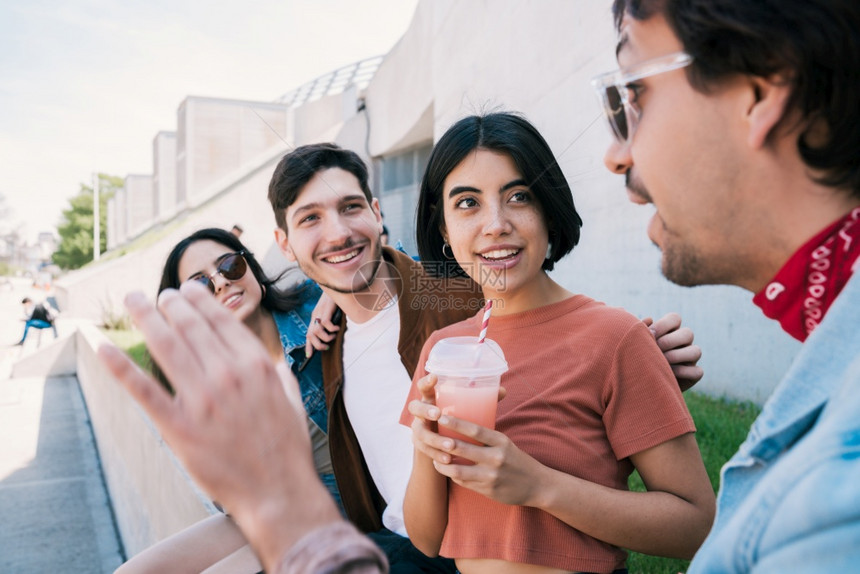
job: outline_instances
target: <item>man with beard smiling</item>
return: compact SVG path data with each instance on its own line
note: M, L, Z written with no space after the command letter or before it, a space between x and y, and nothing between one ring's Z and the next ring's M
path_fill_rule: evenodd
M369 190L367 167L355 153L330 144L305 145L286 155L276 168L269 187L269 198L277 220L276 240L285 255L322 288L344 314L331 350L323 354L323 377L329 417L327 430L333 467L347 517L363 531L368 533L387 554L393 571L453 572L453 561L427 557L410 544L403 524L402 502L411 469L411 433L397 423L423 343L434 330L475 314L480 308L480 290L466 282L458 289L425 275L421 265L404 254L381 244L382 221L378 203ZM427 293L434 293L433 304L427 304Z
M860 558L860 280L852 277L860 259L860 71L860 4L853 0L614 0L620 70L593 79L615 137L604 159L609 170L624 175L631 202L655 204L656 210L647 234L662 251L662 273L679 285L733 284L755 292L753 302L804 345L788 373L776 388L737 454L723 467L714 528L693 561L689 572L855 572Z

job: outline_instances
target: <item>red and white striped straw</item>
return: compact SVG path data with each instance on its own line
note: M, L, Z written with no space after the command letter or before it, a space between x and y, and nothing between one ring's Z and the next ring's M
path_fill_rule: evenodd
M488 299L486 303L483 317L482 322L482 326L478 341L479 344L482 344L485 340L487 332L490 316L491 314L492 300Z

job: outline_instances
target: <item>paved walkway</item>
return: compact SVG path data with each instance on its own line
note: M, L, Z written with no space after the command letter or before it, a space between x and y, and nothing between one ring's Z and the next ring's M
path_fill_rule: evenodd
M62 377L43 379L22 378L0 381L0 512L3 527L0 531L0 573L36 573L51 572L86 573L111 572L123 562L123 555L116 531L87 414L76 377Z
M19 337L24 323L17 320L20 313L21 288L11 292L0 293L0 438L0 573L20 574L54 572L89 574L112 571L123 562L123 552L115 526L86 409L76 377L10 379L11 366L17 360L38 350L37 337L32 333L23 347L9 347ZM52 344L53 336L49 330L43 333L41 346ZM63 325L62 320L58 322L61 337L65 336Z

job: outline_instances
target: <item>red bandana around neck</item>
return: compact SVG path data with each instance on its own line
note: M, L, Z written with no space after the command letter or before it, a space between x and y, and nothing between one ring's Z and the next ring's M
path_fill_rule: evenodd
M753 302L762 309L767 317L778 320L785 331L795 338L803 342L819 324L838 295L860 263L860 207L855 207L852 211L829 226L802 246L788 261L762 291L755 295Z

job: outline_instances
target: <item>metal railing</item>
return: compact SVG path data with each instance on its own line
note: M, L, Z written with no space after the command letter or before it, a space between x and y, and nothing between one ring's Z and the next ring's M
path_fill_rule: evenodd
M325 96L341 93L349 87L354 85L361 89L365 88L370 82L383 59L385 56L377 56L358 61L323 75L303 85L288 92L274 101L277 103L286 104L292 107L297 107Z

